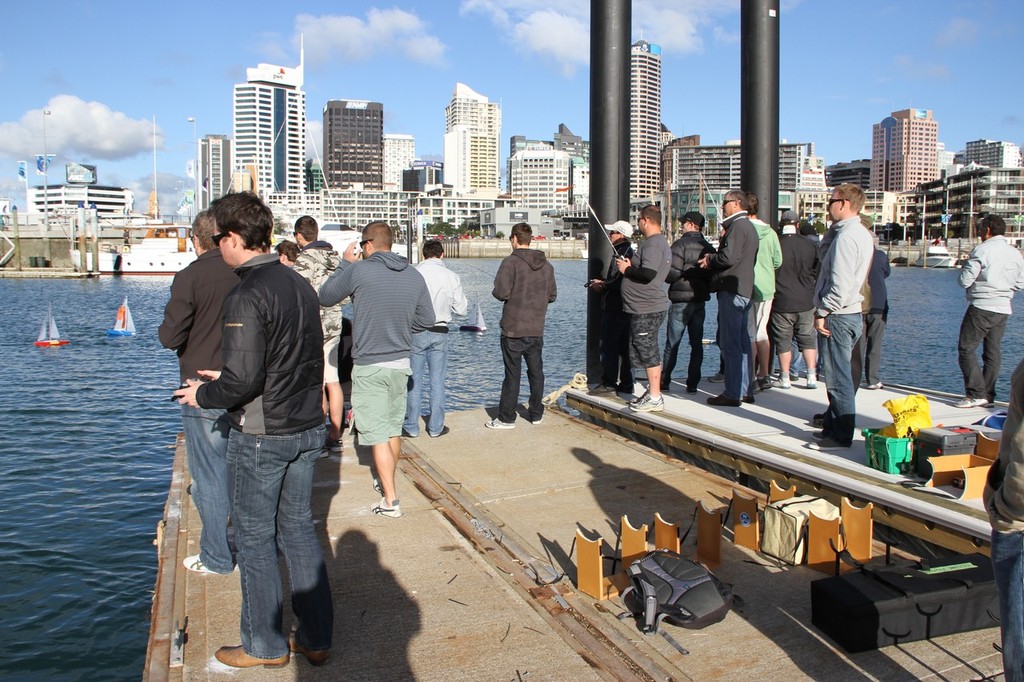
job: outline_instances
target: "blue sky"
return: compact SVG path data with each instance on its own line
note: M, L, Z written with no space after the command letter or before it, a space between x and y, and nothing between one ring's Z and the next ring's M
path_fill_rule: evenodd
M62 182L65 161L97 164L100 183L132 187L140 211L153 183L153 116L157 127L157 167L162 207L175 204L174 194L191 185L184 172L192 155L194 115L197 134L231 134L232 85L245 80L245 69L263 63L297 66L300 34L305 36L307 115L319 148L321 109L328 99L367 99L385 103L385 132L415 135L417 156L441 158L445 108L456 82L463 82L503 106L502 152L513 134L549 140L560 123L589 139L589 0L443 0L240 2L139 3L120 0L60 0L50 3L4 2L1 10L0 73L6 95L0 99L0 196L24 203L23 185L17 180L17 161L43 152L42 111L46 108L46 148L56 155L50 181ZM791 142L814 142L827 163L869 157L871 125L898 108L931 108L940 125L939 138L953 151L980 137L1024 143L1024 96L1013 75L1024 42L1024 4L1015 0L928 0L837 2L830 0L782 0L780 136ZM660 44L663 49L663 121L675 135L699 134L706 144L739 137L740 21L739 0L633 0L632 37ZM30 184L43 184L30 168Z

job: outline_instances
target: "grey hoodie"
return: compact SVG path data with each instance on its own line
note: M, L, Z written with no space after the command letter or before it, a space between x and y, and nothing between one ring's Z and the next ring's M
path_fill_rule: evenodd
M991 237L974 248L968 260L963 266L959 275L960 286L966 289L968 303L981 310L1010 315L1013 292L1024 288L1024 258L1018 250L1010 245L1003 235Z
M493 297L505 303L500 324L502 336L517 338L543 336L546 312L548 304L555 301L557 294L553 268L541 251L525 248L517 248L501 262L495 278L492 293Z
M434 325L435 318L430 296L422 275L402 257L388 251L376 251L368 259L352 263L342 260L337 271L320 287L319 298L322 306L333 306L351 295L353 311L353 364L358 365L370 365L408 358L411 352L413 333L427 330Z

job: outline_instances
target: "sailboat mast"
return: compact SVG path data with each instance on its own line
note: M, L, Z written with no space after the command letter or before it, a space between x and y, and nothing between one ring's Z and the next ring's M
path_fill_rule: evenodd
M154 220L159 220L159 201L157 187L157 154L156 119L154 114L153 119L153 184L151 205L153 208L153 216Z

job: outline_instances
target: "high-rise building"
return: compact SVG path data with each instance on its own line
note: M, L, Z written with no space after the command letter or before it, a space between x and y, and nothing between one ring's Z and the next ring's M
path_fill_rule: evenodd
M415 139L412 135L398 134L384 134L384 165L383 180L385 189L402 189L404 170L411 167L415 157Z
M226 135L208 135L200 140L199 174L197 180L199 188L198 210L206 210L212 201L224 196L231 188L231 141Z
M247 69L247 83L235 84L233 96L233 169L236 186L241 177L247 177L249 181L244 189L252 188L262 194L273 192L302 193L304 189L304 170L306 142L306 108L305 93L302 89L304 74L303 58L300 52L300 64L296 69L267 64Z
M826 185L833 188L841 184L846 183L857 185L863 189L870 188L871 164L871 159L863 159L837 163L825 167Z
M714 192L734 189L741 186L741 172L742 158L740 140L731 140L722 145L701 145L699 136L689 136L675 140L661 152L665 177L672 189L697 187ZM813 143L789 143L784 140L779 144L779 192L796 191L802 184L804 171L815 166L810 160L816 160Z
M938 178L938 123L932 116L932 110L916 109L906 109L894 112L879 123L873 125L871 174L870 189L903 192L911 190L921 183Z
M629 195L631 200L649 197L662 191L660 167L660 153L662 146L661 95L661 47L641 40L632 45L630 60L630 156Z
M566 152L554 149L551 145L537 144L516 152L509 160L509 193L517 200L517 206L522 208L561 209L568 207L571 187L571 158Z
M444 136L444 169L446 182L458 192L479 189L498 189L500 185L499 152L499 142L501 127L501 112L500 105L488 101L486 97L475 92L465 84L457 83L450 102L446 109L446 132Z
M1019 146L1010 142L981 139L980 140L966 142L965 158L964 165L972 163L993 168L1021 168L1021 150Z
M305 167L305 181L308 193L318 193L325 188L324 181L324 176L322 166L320 162L314 159L307 159Z
M443 163L432 160L415 160L408 168L403 170L403 176L402 191L424 192L443 185Z
M383 125L383 103L358 100L329 100L323 108L324 176L327 186L331 189L359 188L381 190L383 185L384 142Z

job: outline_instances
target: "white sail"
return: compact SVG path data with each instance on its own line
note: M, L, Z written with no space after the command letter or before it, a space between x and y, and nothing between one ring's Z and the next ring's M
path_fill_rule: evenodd
M48 330L53 321L50 307L49 305L47 315L42 324L37 339L37 343L46 341Z
M127 297L125 297L123 305L125 310L124 325L124 330L129 334L134 335L136 334L136 330L132 315L128 306Z
M49 339L51 341L60 339L60 334L54 318L53 319L52 313L48 311L49 323Z
M480 331L484 331L487 329L486 326L479 303L477 303L476 312L476 319L475 326L479 328Z

